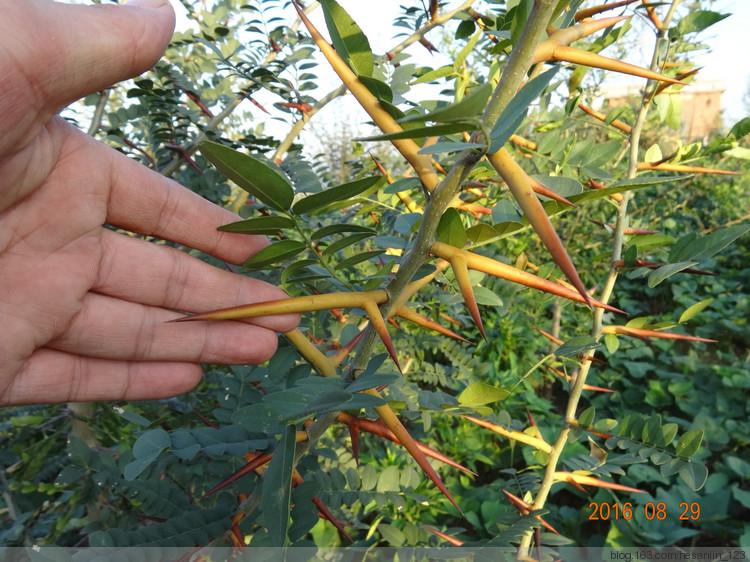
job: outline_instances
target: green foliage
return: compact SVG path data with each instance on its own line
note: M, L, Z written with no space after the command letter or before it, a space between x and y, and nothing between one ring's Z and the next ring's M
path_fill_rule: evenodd
M534 2L481 4L483 32L467 13L450 22L440 49L453 55L451 64L430 68L414 64L405 51L392 60L373 54L361 28L332 0L321 2L333 46L386 108L404 123L404 132L363 136L346 155L332 159L295 146L279 167L273 163L278 142L266 136L261 123L271 118L290 123L301 116L291 104L316 104L318 63L306 34L292 27L282 1L186 3L198 29L177 35L164 62L133 83L120 84L112 91L100 137L130 156L175 178L201 195L239 210L241 220L218 226L224 232L269 235L271 243L236 270L281 285L291 296L384 288L408 253L423 217L403 207L404 191L423 208L430 199L397 155L367 141L437 137L437 144L419 149L450 169L464 149L504 146L512 133L527 135L537 147L516 153L527 172L577 206L541 199L587 284L600 290L611 259L611 228L617 214L610 196L628 193L634 197L630 226L658 229L658 235L628 235L613 303L635 319L631 327L667 328L718 340L717 344L590 335L591 317L587 308L477 272L470 274L488 338L480 340L449 271L441 272L409 305L474 342L456 342L399 319L391 334L401 355L404 376L380 353L358 370L345 358L337 377L323 378L283 339L274 358L262 366L207 366L207 377L195 391L169 400L96 406L87 422L97 441L90 446L75 435L72 412L63 406L6 409L0 422L1 544L179 545L232 544L235 531L257 546L346 544L332 523L318 518L318 499L346 527L356 546L440 544L426 529L435 526L476 545L513 545L544 516L565 538L541 534L543 544L738 544L750 538L747 446L750 441L747 369L750 257L747 235L748 175L737 178L650 173L627 178L623 136L611 127L581 119L574 101L595 91L596 83L585 69L554 68L529 81L494 124L478 120ZM611 491L556 485L544 510L523 516L503 498L503 489L528 500L540 489L547 454L470 424L461 414L477 416L504 429L554 441L581 355L595 349L597 360L587 381L615 392L586 391L559 467L646 490L628 500L639 506L662 500L676 514L681 502L700 502L701 522L649 521L639 515L632 521L589 522L589 502L614 500ZM481 253L555 281L560 274L488 164L481 162L464 179L461 195L439 220L437 239L453 246L481 248ZM464 512L461 517L398 444L337 422L317 441L296 444L296 429L341 411L372 423L387 402L415 438L477 473L477 478L435 461L438 472ZM301 329L330 356L354 339L367 318L360 309L304 314ZM745 119L724 136L678 148L681 159L748 171L748 162L735 156L749 129ZM694 35L722 18L712 12L690 9L670 30L672 54L681 58L695 48ZM599 35L583 46L594 53L612 44L625 48L629 25ZM424 8L411 2L395 23L407 35L425 23ZM272 117L238 110L240 100L264 96L278 99ZM412 85L439 83L441 101L420 101ZM651 143L664 134L659 102L645 129ZM364 152L371 147L395 181L387 187ZM571 97L566 105L543 91L565 92L551 82L566 74ZM251 456L272 452L272 461L257 471L242 471ZM460 204L477 202L486 210L475 217L460 211ZM561 346L542 337L533 326L560 334ZM222 110L234 107L236 117L212 123ZM625 324L626 320L607 311L604 324ZM492 133L468 144L462 133ZM633 119L631 107L609 118ZM718 275L687 275L696 266ZM382 399L360 392L382 388ZM431 261L415 277L435 272ZM573 18L560 2L561 21ZM295 468L305 483L294 485ZM351 449L359 439L359 460Z

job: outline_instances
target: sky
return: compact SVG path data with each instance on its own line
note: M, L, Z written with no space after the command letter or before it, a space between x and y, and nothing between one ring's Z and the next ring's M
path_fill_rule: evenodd
M745 34L750 24L750 0L714 0L711 9L723 13L732 13L730 17L712 26L701 35L703 42L711 47L693 57L695 64L702 67L695 87L710 86L723 88L724 124L728 127L750 113L747 93L750 89L750 42ZM378 0L377 4L360 0L338 0L341 4L359 24L367 35L374 53L379 54L387 51L400 40L393 38L392 22L400 12L401 0ZM322 111L312 120L302 138L303 144L306 138L316 137L316 131L331 130L337 122L358 123L365 121L365 117L350 95L333 103ZM451 61L445 55L428 53L420 44L411 46L406 52L412 56L410 62L435 68ZM648 65L653 45L653 33L641 33L642 40L634 51L630 53L627 62L643 65ZM321 96L339 85L338 79L324 61L317 68ZM631 85L637 87L643 84L642 79L617 75L607 78L603 86L617 89ZM289 127L277 122L268 122L267 131L274 136L282 136ZM183 10L176 0L172 0L178 13L178 29L185 27L186 21ZM319 29L325 30L321 9L313 12L311 18ZM270 97L265 100L261 94L257 99L272 103L279 100ZM446 9L459 4L459 0L453 0L446 4ZM439 37L440 29L435 29L428 36ZM584 5L596 4L600 2L587 1Z

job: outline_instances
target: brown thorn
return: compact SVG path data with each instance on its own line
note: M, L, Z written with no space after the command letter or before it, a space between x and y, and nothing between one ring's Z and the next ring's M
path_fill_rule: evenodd
M476 299L473 290L469 276L467 262L462 256L456 255L450 261L452 269L465 303L482 337L486 340L487 338Z
M342 522L337 519L330 511L327 506L323 503L321 499L316 496L312 496L312 501L321 516L332 524L333 524L341 536L352 544L353 540L346 530Z
M472 342L438 323L433 321L428 318L405 306L398 308L396 314L401 318L437 332L448 337L467 343L472 343Z
M430 479L463 517L464 513L445 485L437 472L428 461L424 453L393 411L388 405L375 407L381 419L389 429L393 432L415 461Z
M603 4L580 10L574 16L575 21L580 21L606 11L620 7L626 6L631 3L638 1L639 0L620 0L607 4Z
M378 334L386 348L391 358L394 362L400 373L403 373L398 360L398 356L394 345L388 332L386 324L377 304L373 301L367 301L363 304L363 308L366 312L374 329Z
M241 478L267 463L271 461L272 455L267 453L265 454L261 454L255 457L233 474L226 478L206 492L203 497L207 497L225 488Z
M579 49L563 45L558 45L552 49L550 60L560 61L612 71L636 76L652 80L671 83L672 84L684 84L678 80L665 76L644 68L617 60Z
M435 528L430 526L426 526L425 529L429 532L438 537L444 540L453 546L460 546L464 544L464 542Z

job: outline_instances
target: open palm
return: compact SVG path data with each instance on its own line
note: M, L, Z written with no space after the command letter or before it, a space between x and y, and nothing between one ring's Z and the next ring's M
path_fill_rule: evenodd
M201 378L200 362L229 363L261 362L275 352L277 332L294 328L298 318L291 316L265 318L253 324L239 322L170 324L164 322L181 315L177 311L199 311L285 296L271 285L218 269L175 249L114 232L105 224L177 242L234 263L242 262L265 245L265 238L218 233L215 228L237 217L89 137L55 115L67 103L145 70L161 55L171 36L174 16L167 2L143 1L124 6L70 6L43 0L12 0L4 4L4 17L0 22L0 100L4 109L0 114L0 404L115 399L145 399L173 395L191 389Z

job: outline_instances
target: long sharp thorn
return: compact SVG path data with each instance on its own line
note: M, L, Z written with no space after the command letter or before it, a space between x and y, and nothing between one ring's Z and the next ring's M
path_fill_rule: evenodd
M614 393L615 391L611 389L604 387L597 386L593 385L585 384L583 386L583 390L599 392L604 393Z
M169 322L216 320L232 320L247 319L271 315L286 314L325 310L333 308L360 307L365 302L373 302L379 304L386 302L388 298L386 291L382 290L363 292L344 292L314 295L309 295L254 303L216 310L190 316L182 317Z
M534 327L540 334L551 342L558 346L563 344L563 340L544 330L538 327Z
M489 156L489 160L507 184L514 198L518 203L527 219L549 251L556 263L571 282L589 307L594 306L586 290L568 253L553 226L542 205L536 197L531 186L530 178L522 168L517 164L506 150L501 149Z
M362 431L373 434L388 440L398 445L403 446L392 431L382 424L361 418L357 418L342 411L337 419L342 422L348 424L353 423ZM439 452L420 442L415 440L418 446L425 455L463 472L469 476L476 477L476 473Z
M352 449L352 454L358 467L360 463L359 449L359 427L352 419L347 425L349 430Z
M368 301L363 304L364 311L365 310L374 329L378 334L399 371L399 372L403 373L398 360L398 356L394 345L388 332L386 324L379 309L377 304L373 301Z
M320 33L301 8L298 1L294 0L293 4L300 18L323 55L344 84L381 130L386 134L403 131L402 127L394 119L381 105L378 100L360 80L347 64ZM393 145L413 167L427 191L432 191L439 184L439 179L428 157L419 153L419 146L412 139L392 140Z
M663 171L681 173L708 174L725 175L729 175L733 176L740 175L740 172L695 166L664 163L656 164L643 162L638 164L638 170L644 170Z
M435 470L430 464L425 455L416 442L411 436L391 408L387 405L375 408L384 424L391 430L430 479L446 497L450 502L459 512L463 516L463 512Z
M351 543L353 541L351 537L347 532L344 526L330 511L327 506L323 503L321 499L316 496L312 496L312 501L316 507L320 515L334 525L341 536Z
M396 313L400 317L421 326L435 331L448 337L467 343L471 343L470 340L463 337L438 323L433 321L428 318L405 306L401 306Z
M527 149L533 151L537 150L538 144L532 141L518 135L514 134L510 136L509 141L513 144L518 147Z
M575 473L567 472L555 472L554 475L555 480L582 485L604 488L635 493L645 493L645 490L635 488L611 482L603 481L601 479Z
M481 316L471 283L469 276L466 260L461 256L457 255L450 260L451 265L454 275L467 308L481 335L485 340L487 339Z
M649 18L658 31L664 29L664 23L659 17L654 7L650 5L649 0L642 0L642 3L646 10Z
M589 20L582 22L570 27L562 28L552 33L549 38L545 43L550 44L557 44L566 46L578 40L591 35L599 31L615 25L625 20L629 19L629 16L615 16ZM540 50L544 50L545 46L543 43Z
M329 357L330 361L336 366L340 365L343 361L351 352L358 344L364 335L365 331L361 330L345 345L338 350L335 354Z
M676 74L676 78L682 81L698 73L703 67L698 67L688 71L682 72ZM671 84L663 83L658 86L653 95L654 97L658 95L668 88Z
M587 114L602 122L606 122L607 118L606 114L595 110L592 108L582 103L578 103L578 107ZM618 119L613 119L609 124L615 128L627 134L631 134L632 128L630 125ZM598 188L595 183L591 187Z
M267 463L271 461L272 455L270 454L261 454L254 458L230 476L223 480L206 492L203 497L207 497L225 488L241 478Z
M438 314L441 318L454 325L458 327L463 328L463 323L459 320L447 314L447 313L442 312Z
M583 486L575 481L570 481L569 483L571 484L577 489L581 492L585 494L588 494L588 490Z
M532 188L537 195L542 195L549 198L561 203L564 205L573 207L577 206L575 204L563 196L548 188L542 184L536 181L533 181Z
M646 338L680 340L709 343L717 343L717 340L670 332L655 330L627 327L629 326L605 326L602 330L604 333L638 337L639 338Z
M453 546L463 546L464 542L433 527L427 526L426 530L436 536L444 540Z
M610 3L599 5L580 10L574 16L575 21L580 21L598 14L605 11L625 6L639 0L621 0Z
M640 77L652 80L674 84L683 84L680 81L657 73L650 70L583 50L563 45L557 45L552 51L551 60L563 61L575 64L608 70Z
M464 415L462 417L469 421L496 433L508 439L520 442L533 447L543 452L548 453L552 452L552 447L547 442L540 438L536 437L517 431L507 429L494 423L470 416Z
M530 505L522 499L516 496L505 489L502 489L502 491L511 504L523 514L521 515L528 515L532 510ZM534 517L547 529L556 534L561 534L556 529L544 520L541 516L538 515Z
M453 260L457 255L465 259L469 268L520 284L558 296L578 302L585 302L583 298L578 291L540 277L528 272L487 257L467 251L458 249L443 243L437 242L430 248L433 254L446 260ZM615 312L625 314L625 312L613 306L591 299L594 306Z

